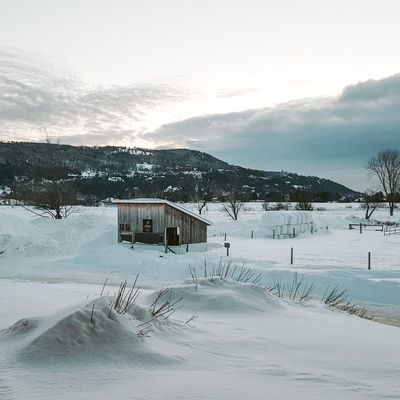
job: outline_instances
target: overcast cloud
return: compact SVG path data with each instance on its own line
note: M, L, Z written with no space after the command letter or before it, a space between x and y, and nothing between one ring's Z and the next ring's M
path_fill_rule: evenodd
M204 115L162 125L156 129L158 120L162 122L177 120L172 110L183 108L188 101L195 101L203 95L167 81L147 82L129 86L91 87L67 72L51 65L40 57L11 49L1 49L0 57L0 138L4 140L43 140L45 132L62 143L85 145L128 144L132 146L171 147L185 147L202 150L235 164L269 170L286 170L331 178L354 188L361 190L369 186L364 169L367 159L382 148L395 147L400 148L400 74L378 80L372 80L345 87L340 96L303 99L266 108L221 114ZM234 98L256 91L255 87L215 93L217 98L222 97Z
M32 140L43 139L46 130L49 136L64 143L83 144L94 144L125 143L138 141L137 135L150 127L149 119L169 105L183 100L191 95L183 89L161 82L146 82L130 86L90 87L66 71L56 68L37 56L11 49L2 48L0 54L0 138L4 140Z
M359 189L368 184L363 168L369 157L382 148L395 147L400 149L400 74L380 80L371 80L346 87L338 98L315 98L286 103L275 107L227 114L211 115L188 119L179 123L164 125L146 137L156 141L162 141L166 147L179 143L183 146L196 148L216 155L230 162L262 169L287 170L315 175L329 176Z

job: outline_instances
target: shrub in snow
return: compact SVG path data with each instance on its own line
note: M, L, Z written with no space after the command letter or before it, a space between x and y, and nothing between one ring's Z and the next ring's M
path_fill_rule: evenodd
M205 261L204 266L204 278L210 278L211 282L215 279L219 278L222 279L230 279L238 282L245 283L249 283L258 287L261 286L262 273L258 273L252 269L243 265L241 266L236 265L232 265L232 260L223 263L221 259L216 269L215 266L211 271L207 271L207 265ZM198 281L196 269L189 266L189 270L196 289Z
M322 298L323 302L330 307L332 307L346 312L352 315L356 315L362 318L372 320L373 316L369 314L368 310L364 307L359 306L353 303L348 297L345 290L340 290L336 287L332 289L327 288Z
M151 315L155 318L162 318L166 319L170 317L176 310L175 306L184 298L182 296L177 299L173 300L173 293L172 289L168 288L164 288L162 287L159 291L156 297L150 307Z
M299 280L297 272L296 272L293 277L292 281L285 283L282 281L280 277L276 278L276 279L271 287L267 288L269 292L277 297L282 298L286 297L293 301L303 302L311 300L312 297L311 294L314 287L314 282L310 283L305 280L303 275Z
M138 273L130 290L127 286L127 281L121 282L118 292L111 305L110 310L110 316L111 314L111 310L113 309L119 314L124 314L131 309L134 305L139 295L139 287L136 287L138 276Z
M297 272L296 272L290 282L285 282L279 277L276 278L271 286L266 289L273 295L279 298L286 298L292 301L301 302L312 300L312 291L314 287L314 282L307 282L303 276L299 279ZM346 290L341 290L337 287L331 289L327 287L321 299L325 304L332 308L335 308L353 315L366 319L372 320L373 318L365 307L359 306L353 303L346 294Z

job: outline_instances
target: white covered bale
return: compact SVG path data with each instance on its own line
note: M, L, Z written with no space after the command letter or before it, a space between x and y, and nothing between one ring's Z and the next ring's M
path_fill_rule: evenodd
M312 214L308 212L294 211L268 211L263 214L258 235L261 237L272 237L275 231L275 237L288 237L292 235L295 228L296 234L308 232L311 230Z

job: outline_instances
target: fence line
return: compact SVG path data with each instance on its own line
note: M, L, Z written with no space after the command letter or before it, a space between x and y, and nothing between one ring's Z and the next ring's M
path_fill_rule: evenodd
M326 267L344 267L377 270L400 270L400 257L393 254L389 254L377 251L359 251L347 254L343 253L339 254L332 251L312 251L294 247L294 248L289 247L285 249L266 249L262 250L258 249L253 251L250 249L240 248L234 245L231 248L231 256L248 259L249 262L256 261L263 261L286 265L299 266ZM226 255L225 249L221 249L222 254Z
M386 226L384 230L383 229L384 235L385 236L392 235L396 235L400 234L400 226L396 226L396 225L394 226Z
M229 243L230 249L229 254L233 257L243 258L248 259L249 263L253 261L263 261L286 265L314 267L344 267L377 270L400 270L400 255L398 253L397 247L390 252L364 248L360 250L354 250L350 248L345 252L340 248L336 246L328 247L323 250L306 249L299 247L276 247L270 244L277 242L266 242L265 247L251 247L251 241L245 245L237 243ZM215 239L219 238L226 242L230 242L229 237L226 233L214 236ZM393 227L393 232L396 229L397 234L400 234L400 226ZM226 249L220 249L221 255L226 255ZM249 234L249 238L253 240L253 230Z

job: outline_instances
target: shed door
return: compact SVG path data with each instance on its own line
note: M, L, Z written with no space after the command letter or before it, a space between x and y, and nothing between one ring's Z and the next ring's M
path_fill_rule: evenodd
M176 227L167 227L166 230L166 239L167 245L179 245L179 239L178 228Z

